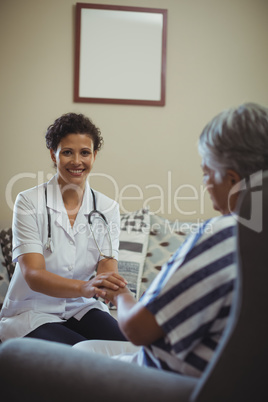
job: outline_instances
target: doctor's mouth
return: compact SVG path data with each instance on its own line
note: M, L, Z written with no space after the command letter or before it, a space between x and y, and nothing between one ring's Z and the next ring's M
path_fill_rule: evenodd
M197 215L202 217L206 213L205 209L208 190L202 183L198 188L191 184L184 183L176 187L172 180L172 172L168 170L166 183L162 186L156 183L146 185L142 187L134 183L125 185L120 187L115 178L110 175L103 173L90 173L90 185L94 189L94 184L97 179L102 178L105 182L112 193L110 196L113 201L103 212L107 213L114 208L113 202L118 202L121 213L130 213L134 207L127 208L127 205L133 203L141 208L149 208L151 214L162 214L168 216L178 213L189 218ZM21 186L22 182L31 182L32 187L41 184L50 179L53 175L49 173L47 175L43 170L36 173L26 172L17 174L11 177L6 186L5 193L5 199L9 208L13 210L15 202L15 194L18 193L17 188ZM35 212L34 211L22 211L23 214ZM42 210L42 202L40 198L40 214ZM26 189L29 186L25 185Z

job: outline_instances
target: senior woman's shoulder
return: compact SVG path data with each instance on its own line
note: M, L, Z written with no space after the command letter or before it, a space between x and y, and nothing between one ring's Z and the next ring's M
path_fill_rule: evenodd
M237 222L236 217L233 213L228 215L223 215L215 217L207 221L206 226L206 232L212 234L216 234L223 231L230 233L231 237L235 233L234 230L236 226Z

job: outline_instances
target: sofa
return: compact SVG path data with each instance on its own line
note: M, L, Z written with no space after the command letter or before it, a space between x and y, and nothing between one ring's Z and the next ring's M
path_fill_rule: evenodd
M128 281L128 286L138 301L160 270L163 263L167 261L191 232L196 230L197 225L189 222L170 221L158 215L150 213L149 209L141 209L133 212L121 214L118 270ZM80 351L76 351L77 359L72 356L74 349L70 350L69 346L48 342L44 342L33 339L16 339L23 344L13 353L19 356L21 350L24 354L28 350L30 361L35 353L35 348L40 352L43 348L44 354L42 360L51 374L51 369L54 364L50 359L45 347L53 348L53 357L59 353L66 357L66 350L71 351L70 364L73 368L73 381L77 383L73 388L73 394L69 393L68 400L83 401L84 397L79 397L79 389L83 381L80 369L76 369L76 365L85 365L83 370L86 374L93 363ZM12 229L10 227L0 230L0 309L2 304L16 265L12 261ZM170 389L174 388L174 378L178 378L175 374L170 377L163 373L158 372L158 387L170 385ZM101 368L104 363L103 372L111 378L113 377L113 368L109 362L102 362L102 355L98 361L94 360L94 373L97 365ZM60 400L57 389L50 388L48 395L44 389L37 399L46 401L51 399ZM16 385L15 400L20 400L20 389L25 381L21 376ZM196 380L188 378L188 383L185 387L185 395L188 396ZM137 382L142 383L143 379L139 372L138 368L130 366L137 374ZM116 318L116 310L114 306L110 306L111 314ZM9 401L10 395L5 397L2 392L1 401ZM163 390L159 395L159 401L163 402L164 394ZM152 388L156 387L154 375L152 377ZM25 358L21 372L24 370L28 358ZM112 386L119 387L116 377ZM149 395L144 395L145 401L149 400ZM61 357L55 365L61 365ZM0 346L5 347L9 340ZM130 368L123 365L125 371ZM101 400L94 396L94 401ZM48 373L46 381L50 382ZM115 362L120 366L122 362Z
M66 345L34 339L15 339L4 342L0 347L0 394L2 402L16 402L21 400L26 402L71 402L75 401L104 402L108 401L125 402L135 402L141 400L145 402L217 402L260 402L268 400L267 374L268 346L267 337L267 315L268 301L267 294L268 272L267 268L268 252L267 246L268 230L268 172L264 178L263 190L258 182L252 197L251 190L247 191L242 203L237 220L237 257L238 277L236 282L235 295L229 320L220 343L213 357L199 380L176 374L114 360L107 357L83 352ZM156 232L150 230L145 261L150 257L150 247L154 248ZM255 217L261 225L257 225L257 230L252 228ZM259 206L252 212L252 202L255 206ZM252 189L255 184L251 181Z

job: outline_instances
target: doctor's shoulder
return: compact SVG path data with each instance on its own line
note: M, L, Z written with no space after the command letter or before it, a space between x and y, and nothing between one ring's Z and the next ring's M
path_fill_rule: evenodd
M104 194L92 188L93 191L95 195L96 203L96 209L98 210L105 215L107 215L107 218L111 218L115 216L116 215L120 216L119 210L119 206L118 202Z
M45 192L46 182L41 184L33 187L23 191L19 193L16 197L15 203L14 206L14 213L15 213L19 214L27 211L31 213L37 213L41 211L42 210L43 211L46 206L45 197Z

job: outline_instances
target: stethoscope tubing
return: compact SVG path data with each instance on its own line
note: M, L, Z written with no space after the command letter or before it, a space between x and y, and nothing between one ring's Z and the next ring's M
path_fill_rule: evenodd
M112 243L110 231L108 223L106 218L104 214L97 210L96 205L96 198L93 190L91 189L90 189L92 194L93 204L93 210L89 213L88 218L89 227L92 234L93 239L100 255L101 256L108 259L114 259L114 256L109 256L101 252L100 248L96 239L94 233L92 226L92 219L93 215L99 215L94 217L98 218L96 219L101 219L105 224L107 231L109 239L111 253L112 251ZM45 185L45 198L47 211L48 223L48 237L46 245L46 249L51 251L52 253L54 249L54 248L51 235L51 218L50 211L47 205L47 185Z

